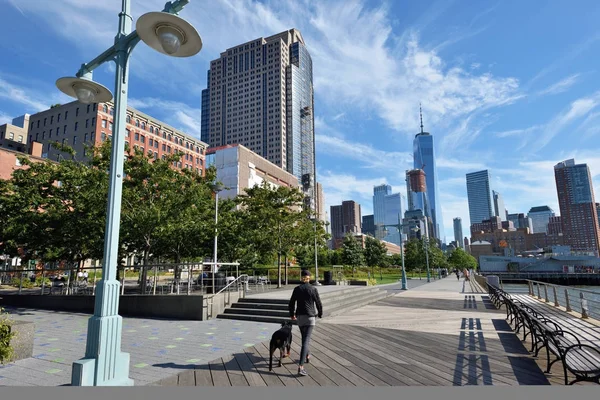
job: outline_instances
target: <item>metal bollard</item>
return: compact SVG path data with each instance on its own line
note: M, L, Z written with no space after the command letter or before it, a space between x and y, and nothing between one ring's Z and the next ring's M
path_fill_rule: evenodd
M588 303L586 299L584 297L584 293L582 292L580 292L580 296L581 306L582 312L581 312L583 320L584 319L588 318Z
M567 312L571 312L572 310L570 305L568 289L565 289L565 293L566 309Z

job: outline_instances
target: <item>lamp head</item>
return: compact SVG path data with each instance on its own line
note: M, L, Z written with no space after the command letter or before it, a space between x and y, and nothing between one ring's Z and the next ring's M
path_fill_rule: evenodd
M113 97L111 92L104 86L86 78L70 77L64 77L57 80L56 83L57 88L67 95L76 99L85 104L96 103L101 103L111 101Z
M150 12L141 16L137 21L136 26L136 30L140 38L150 47L164 54L176 57L189 57L198 53L202 48L202 41L199 34L193 26L183 19L173 14L162 12Z

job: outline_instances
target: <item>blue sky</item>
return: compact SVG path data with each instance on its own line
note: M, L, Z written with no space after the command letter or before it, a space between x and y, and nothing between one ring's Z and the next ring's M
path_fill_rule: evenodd
M594 0L562 1L478 1L398 1L216 0L208 1L192 0L180 15L194 24L205 42L201 53L190 59L171 59L140 44L133 55L130 82L130 105L199 137L201 92L205 86L207 66L227 47L294 27L302 31L314 64L318 180L324 185L327 206L352 198L361 204L364 215L372 212L372 186L386 182L405 194L404 171L412 166L412 139L419 129L419 102L423 103L425 129L435 136L440 198L447 238L453 240L452 217L461 216L465 235L469 226L465 173L489 167L493 177L492 188L502 193L508 212L527 212L530 207L547 204L558 213L553 167L558 161L571 157L590 164L597 194L600 187L600 84L598 67L600 59L600 3ZM68 101L53 85L57 78L75 73L81 63L89 61L112 43L121 2L117 0L0 0L5 32L0 38L0 124L20 115L44 110L52 103ZM131 0L134 20L145 12L163 9L164 0ZM106 65L95 72L94 79L113 88L112 68Z

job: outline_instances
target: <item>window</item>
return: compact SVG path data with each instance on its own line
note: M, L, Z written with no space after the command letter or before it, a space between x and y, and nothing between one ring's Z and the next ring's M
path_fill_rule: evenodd
M140 137L139 133L136 132L134 136L136 141L139 141L139 137Z
M74 131L77 131L78 127L78 122L75 122Z
M142 135L141 138L141 143L144 143L145 145L145 136Z
M44 118L43 126L46 126L47 118Z
M61 122L60 121L61 114L59 113L57 117L57 122Z
M92 122L91 124L94 128L95 126L95 118L96 117L92 118Z
M126 136L129 137L130 137L130 130L128 129L126 129Z
M43 131L42 136L42 140L45 140L45 131Z
M113 124L111 121L109 124L109 129L112 133L113 129Z
M77 141L77 136L73 136L73 145L76 145Z
M68 116L68 111L65 111L65 120L67 120Z
M107 122L104 118L101 123L101 126L102 128L106 128L107 126Z
M36 142L39 142L39 133L37 133L36 136Z
M51 116L50 123L51 124L53 124L54 120L53 122L54 119L54 116Z
M171 146L167 146L167 152L170 153L171 153Z
M101 134L101 139L103 143L106 139L106 135L103 131Z
M139 120L136 120L136 125L135 123L136 127L138 127L140 126L140 124Z
M151 137L149 140L149 146L152 147L153 147L154 143L153 139Z
M163 142L162 147L162 151L166 151L166 146Z
M88 140L88 133L85 133L84 138L84 142L87 142Z
M87 107L87 111L85 112L89 113L90 111L90 106L88 103Z
M105 105L103 105L103 109L102 109L104 113L107 113L108 111L108 107Z
M40 126L40 120L38 120L37 123L37 128L41 127Z
M142 122L141 125L141 129L144 130L145 130L146 126L145 122Z
M19 135L18 141L19 143L23 143L23 135Z
M15 133L11 132L9 134L9 139L14 140L14 134Z
M110 108L110 115L112 116L114 113L114 108Z
M53 137L52 136L52 129L50 129L49 132L49 138Z
M155 148L159 148L159 142L155 140L154 142L154 146Z
M171 141L172 141L172 137L170 133L168 136L168 140Z
M77 107L76 110L76 117L78 117L79 113L79 107Z
M128 115L127 114L126 121L128 123L132 122L131 121L131 117Z
M85 127L88 128L89 126L89 119L86 119L86 122Z
M93 111L96 111L97 109L97 103L94 103L93 106Z
M152 126L150 126L150 132L153 133L154 133L154 127Z

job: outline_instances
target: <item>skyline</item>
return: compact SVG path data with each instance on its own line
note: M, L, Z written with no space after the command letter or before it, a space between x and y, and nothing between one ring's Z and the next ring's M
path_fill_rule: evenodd
M483 5L477 2L428 2L421 4L361 1L312 3L305 1L258 2L240 1L190 2L185 14L203 37L204 50L190 60L170 60L141 47L132 58L131 95L129 105L200 138L201 90L205 87L207 66L226 48L293 28L300 29L314 63L317 178L323 185L327 208L350 198L363 206L363 214L371 214L372 187L384 183L406 196L405 169L412 169L411 140L419 131L419 101L423 104L424 128L435 137L440 201L446 238L453 237L453 218L462 217L464 233L470 231L464 222L469 220L465 173L489 169L494 177L490 185L502 195L509 213L527 213L531 207L544 205L559 210L552 166L570 157L590 166L595 191L599 191L600 158L596 141L600 131L600 87L597 73L591 66L597 64L600 34L595 22L600 15L596 2L582 1L566 9L550 2L543 6L510 2ZM115 4L67 0L52 2L0 0L8 34L0 38L0 47L7 61L0 69L0 124L26 113L32 114L67 100L53 87L56 78L76 73L76 67L112 44L117 15ZM163 5L164 1L132 1L133 18ZM95 72L94 80L112 87L108 67Z

